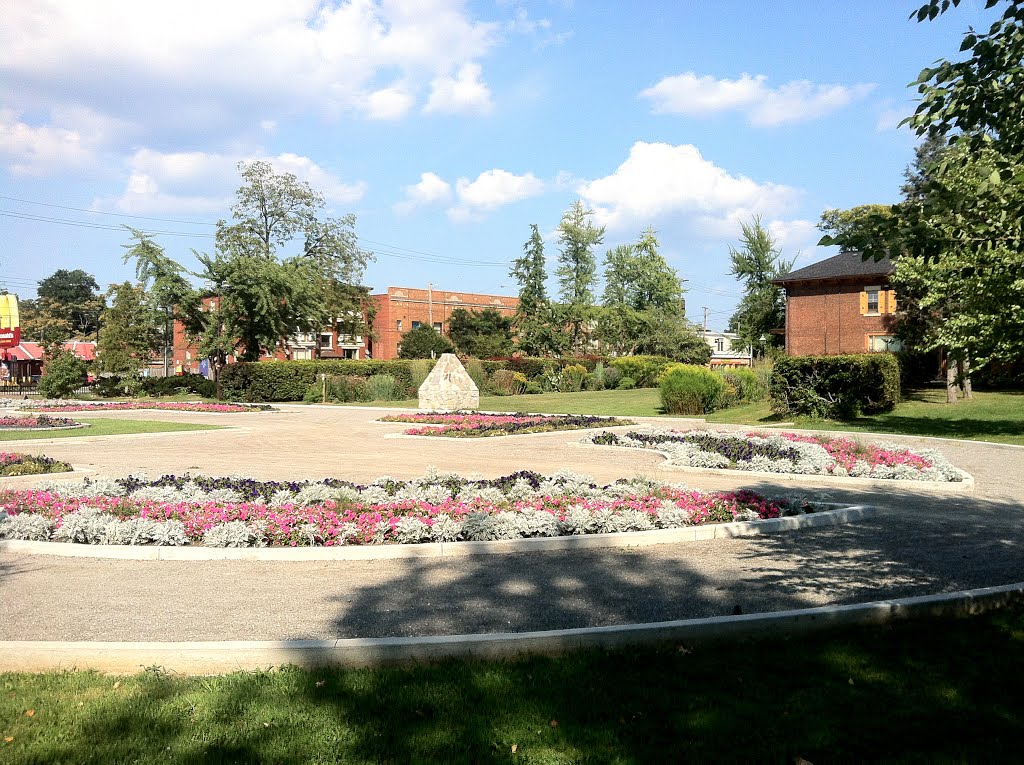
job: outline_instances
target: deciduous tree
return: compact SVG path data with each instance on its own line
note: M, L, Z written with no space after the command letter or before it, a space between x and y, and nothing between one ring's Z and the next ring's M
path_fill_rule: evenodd
M741 223L741 247L729 247L731 266L730 273L743 283L744 295L736 311L730 319L729 328L745 346L760 347L763 341L767 344L778 344L777 335L772 334L772 330L785 326L785 299L782 289L772 284L772 280L789 273L795 261L784 259L771 234L762 224L759 216L754 216L749 223Z
M594 292L597 282L597 264L594 250L603 240L605 229L592 223L593 211L586 209L581 200L577 200L563 215L559 227L559 252L557 274L561 299L569 332L571 349L578 352L585 350L587 344L588 322L592 316L595 299Z

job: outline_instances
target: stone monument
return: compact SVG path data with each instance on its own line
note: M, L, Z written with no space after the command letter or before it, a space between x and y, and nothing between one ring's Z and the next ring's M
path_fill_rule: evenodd
M474 409L479 409L479 390L455 354L445 352L440 357L430 373L418 389L418 405L421 410L445 411Z

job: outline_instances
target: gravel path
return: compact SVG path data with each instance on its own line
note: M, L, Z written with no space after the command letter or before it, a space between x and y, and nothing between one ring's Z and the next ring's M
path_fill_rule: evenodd
M462 559L343 562L116 561L0 553L0 640L258 640L395 636L531 630L629 623L851 603L1024 581L1024 450L985 444L886 437L906 444L935 446L977 479L972 495L942 496L898 489L881 491L829 490L832 501L870 502L881 509L875 520L846 526L760 537L616 550L523 554ZM794 484L728 476L692 476L661 470L659 456L638 450L576 449L580 432L484 440L384 439L403 426L371 424L375 411L346 409L292 408L280 413L232 415L132 413L133 417L228 424L241 429L173 435L69 439L39 443L38 451L105 474L202 472L210 474L244 473L264 478L336 476L364 480L386 473L400 478L422 474L427 465L493 476L525 468L549 472L568 468L606 480L643 473L708 488L750 487L766 493L794 490ZM13 485L27 485L37 479L20 478Z

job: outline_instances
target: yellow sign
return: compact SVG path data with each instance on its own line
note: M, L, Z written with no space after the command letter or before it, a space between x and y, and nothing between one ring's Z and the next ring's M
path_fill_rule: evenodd
M2 294L0 298L0 348L10 348L20 344L20 321L17 296L13 294Z

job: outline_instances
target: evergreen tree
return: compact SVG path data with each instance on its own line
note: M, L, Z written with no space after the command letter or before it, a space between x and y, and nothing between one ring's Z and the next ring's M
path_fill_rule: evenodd
M597 281L597 264L594 248L603 242L605 228L595 226L590 219L594 212L585 208L581 200L577 200L563 215L559 227L560 254L558 259L559 265L556 272L559 284L559 293L565 313L565 319L570 329L569 345L574 352L586 351L588 323L593 314L594 292Z
M771 330L785 326L785 301L782 289L772 284L772 280L789 273L796 259L785 261L770 232L762 225L760 216L756 216L748 223L741 223L741 248L729 247L731 266L730 274L736 277L743 283L744 295L736 311L729 320L729 331L736 333L743 344L752 347L762 347L762 337L764 344L779 345L778 336L772 334Z
M531 234L523 249L523 255L514 260L510 274L519 283L519 303L513 321L513 326L516 332L518 349L529 356L540 356L558 353L562 348L564 335L560 325L556 323L555 312L546 291L546 269L543 240L536 224L531 224Z

